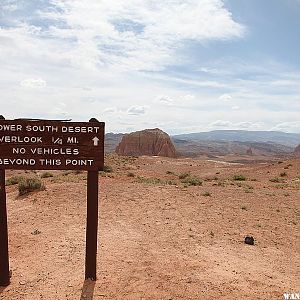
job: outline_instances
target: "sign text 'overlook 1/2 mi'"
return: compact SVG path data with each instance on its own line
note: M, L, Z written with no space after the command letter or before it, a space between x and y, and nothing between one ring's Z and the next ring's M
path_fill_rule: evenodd
M31 121L30 120L0 120L0 144L1 148L0 159L0 169L30 169L61 170L102 170L103 166L104 144L104 122L73 122L51 121Z

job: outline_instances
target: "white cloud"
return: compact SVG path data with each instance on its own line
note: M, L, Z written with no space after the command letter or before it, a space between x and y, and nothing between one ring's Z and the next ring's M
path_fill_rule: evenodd
M272 130L277 131L292 132L296 132L300 133L300 121L295 121L293 122L285 122L276 124L275 126L270 129Z
M174 62L173 56L177 49L183 47L186 40L200 41L213 40L224 40L242 37L245 33L244 26L234 21L230 13L223 5L222 0L182 0L157 2L153 0L140 1L136 0L127 1L123 0L104 0L100 1L92 0L57 0L51 2L60 10L41 12L41 18L48 18L59 23L51 27L49 32L53 38L62 39L70 38L75 41L71 49L67 49L72 62L86 65L103 66L111 65L121 68L135 70L158 70ZM62 28L61 24L66 24Z
M300 83L296 80L290 80L283 79L279 80L271 81L270 84L276 87L285 87L289 88L297 86Z
M146 113L147 106L146 108L146 106L142 106L134 105L136 106L131 106L127 111L128 115L142 115Z
M115 107L109 107L105 109L101 112L104 114L113 114L117 112L117 108Z
M246 121L240 122L235 122L237 123L230 121L218 120L209 124L208 128L211 129L231 129L250 130L259 130L263 128L264 124L265 123L259 122L249 122L251 121L245 122Z
M191 101L195 99L195 96L190 94L187 94L183 96L182 99L182 100L187 101Z
M239 110L240 108L240 107L236 105L237 106L233 106L231 107L232 109L233 110Z
M213 127L211 128L218 127L225 128L230 127L232 126L232 122L228 121L216 120L218 121L212 122L213 123L209 124L209 127Z
M8 12L12 12L16 11L19 7L18 1L16 0L1 0L1 9L4 11L6 11L3 15ZM1 14L1 10L0 12Z
M221 71L214 68L200 67L199 71L204 72L202 73L213 74L218 74L222 73Z
M2 9L10 12L16 11L18 8L19 7L15 4L6 4L8 5L4 5L3 4Z
M166 105L172 105L174 102L174 100L168 96L166 95L161 95L157 97L154 101L154 102L159 103Z
M22 87L29 88L42 88L46 87L46 81L40 78L29 78L21 81L20 84Z
M165 131L200 130L210 129L209 125L218 120L215 128L234 128L246 121L252 122L252 127L261 120L265 120L264 130L275 126L274 119L282 123L295 122L299 119L300 91L299 85L294 83L300 80L299 70L267 62L239 61L234 56L229 63L221 53L209 61L205 61L194 52L208 53L213 40L218 40L218 50L223 40L234 39L245 36L245 27L236 22L221 0L166 0L161 2L153 0L100 0L46 0L34 11L32 1L8 1L4 2L19 5L17 12L5 12L9 19L9 23L0 26L0 84L2 113L13 118L19 117L62 118L67 115L75 121L86 120L93 116L107 122L106 130L117 131L128 129L139 130L142 126L153 127L164 126ZM156 101L158 95L162 95L160 105L146 106ZM191 62L193 55L198 63ZM31 10L21 10L27 5Z
M231 100L232 98L232 96L228 94L225 94L221 95L218 99L223 101L227 101L226 102Z

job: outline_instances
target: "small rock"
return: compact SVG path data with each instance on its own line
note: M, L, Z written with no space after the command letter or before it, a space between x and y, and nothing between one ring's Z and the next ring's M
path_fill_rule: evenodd
M20 281L19 284L21 285L25 285L27 283L24 281Z
M252 245L254 245L254 238L251 236L246 236L245 239L245 244Z

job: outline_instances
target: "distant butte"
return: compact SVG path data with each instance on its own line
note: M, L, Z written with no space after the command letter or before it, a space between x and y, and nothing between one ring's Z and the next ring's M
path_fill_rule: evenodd
M140 131L134 132L129 134L125 134L119 144L116 148L116 153L120 155L131 156L139 156L146 155L151 156L176 157L176 151L174 146L168 134L161 130L157 128L153 129L147 129Z

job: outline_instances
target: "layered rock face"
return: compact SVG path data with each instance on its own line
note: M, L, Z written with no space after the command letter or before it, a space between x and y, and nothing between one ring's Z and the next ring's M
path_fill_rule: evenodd
M300 144L295 148L294 153L295 154L298 156L299 155L300 157Z
M124 135L120 143L116 148L116 153L127 156L139 156L143 155L156 156L172 157L176 157L176 151L174 146L168 134L157 128L153 129L148 129L131 133Z

